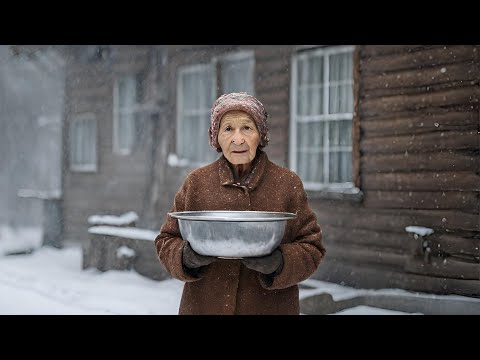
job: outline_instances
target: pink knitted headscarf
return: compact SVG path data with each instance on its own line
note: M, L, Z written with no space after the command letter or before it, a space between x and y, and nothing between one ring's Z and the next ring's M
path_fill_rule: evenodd
M250 115L256 124L260 135L260 142L259 147L262 148L268 145L269 140L268 135L268 128L267 123L268 113L266 112L262 103L254 97L244 92L240 92L236 93L231 93L222 95L216 100L211 109L211 125L209 129L209 137L210 145L219 152L222 151L218 141L218 133L221 120L224 114L229 111L236 110L243 111Z

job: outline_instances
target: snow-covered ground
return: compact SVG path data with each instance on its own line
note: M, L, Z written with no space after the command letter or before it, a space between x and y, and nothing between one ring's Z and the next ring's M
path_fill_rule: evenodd
M133 271L113 271L101 272L94 269L81 270L81 247L70 245L61 250L49 247L43 247L28 255L13 255L0 257L0 314L165 314L177 314L183 283L174 279L161 281L151 280ZM342 311L338 314L394 314L398 312L362 306ZM316 287L324 282L315 282ZM341 287L336 291L339 295ZM352 290L345 287L348 292Z
M7 252L5 248L12 249L13 240L8 237L16 234L16 240L23 239L23 245L38 245L38 234L31 230L20 233L4 230L0 232L0 314L119 314L123 315L134 314L177 314L183 283L173 279L161 281L152 280L132 271L113 271L101 272L95 269L82 270L82 252L80 246L71 244L62 249L47 247L41 247L29 254L15 255L1 255ZM399 289L379 290L356 289L331 283L310 279L303 282L307 287L301 289L300 298L326 292L330 294L335 301L380 291L392 295L398 294L403 295L408 292ZM365 306L359 306L339 311L337 315L394 315L407 313Z
M133 271L109 271L103 273L93 269L81 270L81 248L77 246L68 246L61 250L49 247L43 247L28 255L20 255L6 256L0 258L0 314L176 314L181 294L181 283L175 280L157 281L151 280Z

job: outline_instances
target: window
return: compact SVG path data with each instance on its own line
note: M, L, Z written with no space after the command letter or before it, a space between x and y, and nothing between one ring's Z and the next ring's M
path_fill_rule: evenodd
M215 69L214 64L204 64L185 67L179 70L177 88L177 112L178 116L176 137L177 141L177 154L181 159L185 159L192 163L201 163L214 160L216 153L210 146L208 140L208 130L210 123L210 110L215 98L216 93L215 88Z
M143 100L143 73L133 75L127 75L116 79L114 86L114 139L114 152L125 155L131 154L135 147L141 140L144 125L142 119L141 108L141 104Z
M212 59L212 63L186 66L179 69L177 80L177 132L176 136L177 150L176 156L171 156L170 164L192 165L197 166L213 161L219 154L210 147L208 140L208 129L210 125L210 115L211 107L218 96L224 93L236 91L244 91L254 95L254 59L252 51L243 51ZM220 93L217 92L217 84L220 84Z
M302 179L307 190L333 190L349 188L354 186L352 182L352 129L353 107L353 46L337 46L306 51L295 55L292 66L290 162L292 170L296 171Z
M72 171L87 172L93 172L97 170L97 148L96 150L97 128L95 115L91 113L76 115L70 125L70 167Z
M253 52L249 51L247 52L241 52L228 55L222 58L220 62L222 94L224 93L237 92L246 92L249 94L254 96L254 59Z

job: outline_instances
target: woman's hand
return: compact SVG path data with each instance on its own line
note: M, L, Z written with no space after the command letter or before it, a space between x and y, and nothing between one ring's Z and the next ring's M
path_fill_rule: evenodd
M280 272L283 267L283 257L281 251L277 248L272 254L262 257L257 257L245 258L241 260L244 265L248 268L266 275L271 274L275 272Z
M187 241L183 249L183 263L186 267L191 268L199 268L199 267L208 265L216 260L216 258L211 256L207 256L201 255L197 253L193 250L188 242Z

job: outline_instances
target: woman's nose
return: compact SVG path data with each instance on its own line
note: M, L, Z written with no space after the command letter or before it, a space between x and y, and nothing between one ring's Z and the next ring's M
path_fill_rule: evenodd
M245 140L241 134L237 132L238 133L235 133L232 139L232 143L236 145L240 145L244 143L245 141Z

